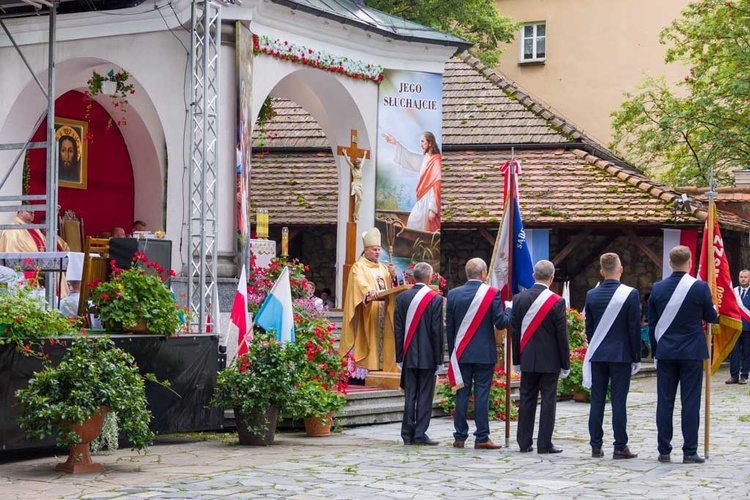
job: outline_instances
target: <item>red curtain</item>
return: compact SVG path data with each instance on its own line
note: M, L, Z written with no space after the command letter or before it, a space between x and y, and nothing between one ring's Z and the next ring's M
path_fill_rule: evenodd
M55 104L57 117L88 122L90 138L88 142L87 181L87 189L60 188L58 198L61 215L70 208L84 220L85 236L94 236L100 232L111 231L113 227L120 226L129 234L134 216L134 182L131 162L125 142L119 129L106 110L94 101L87 121L85 117L86 102L82 93L75 91L70 91L57 99ZM29 194L44 194L46 190L46 149L34 149L29 151L30 178L29 187ZM44 120L33 137L33 141L46 141L46 120Z

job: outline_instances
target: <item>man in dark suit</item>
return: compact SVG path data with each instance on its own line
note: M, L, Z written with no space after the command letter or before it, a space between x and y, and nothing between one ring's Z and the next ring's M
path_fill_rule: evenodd
M746 318L746 314L742 314L742 332L735 345L730 356L730 378L724 383L729 384L747 384L748 378L750 371L750 323ZM739 286L735 288L735 293L737 297L737 301L741 308L746 310L750 310L750 270L744 269L739 273Z
M615 436L613 459L628 459L638 457L628 449L627 420L627 399L631 376L640 370L641 348L640 324L641 320L640 296L637 290L619 283L623 270L619 256L614 253L605 253L600 258L600 273L605 280L587 293L585 309L585 328L589 346L584 363L584 387L591 387L591 404L588 424L593 458L603 458L603 420L608 388L611 382L612 425Z
M413 272L415 284L411 289L402 293L397 297L394 318L396 361L402 372L400 384L405 396L404 412L401 430L401 435L405 445L436 445L440 443L429 438L426 433L430 421L434 395L436 371L443 364L443 296L428 287L434 270L428 263L421 262L415 265Z
M515 370L521 373L519 414L517 432L517 439L521 452L533 452L533 434L537 402L540 392L542 397L537 445L539 454L560 453L562 449L555 447L551 440L555 424L557 380L568 376L570 372L569 347L565 302L560 296L550 292L549 287L554 280L554 265L549 260L540 260L534 267L535 285L513 297L513 313L511 321L512 349Z
M663 280L653 284L649 302L649 330L657 372L657 410L656 415L659 462L670 462L671 444L673 433L673 416L676 393L679 384L682 408L681 421L683 437L683 463L704 463L704 459L697 454L703 361L709 357L702 321L713 323L717 321L717 314L713 304L710 289L705 282L696 280L688 274L692 267L692 254L687 246L676 246L670 252L668 260L673 273Z
M468 282L462 286L448 292L446 323L449 350L451 359L448 376L451 385L458 388L456 395L456 407L454 415L454 447L463 448L468 435L467 411L473 385L474 403L474 417L476 426L474 447L478 449L497 449L503 447L493 442L489 436L489 395L497 358L494 328L503 329L509 322L511 309L505 311L499 290L484 284L487 277L487 265L481 258L473 258L466 263L465 270Z

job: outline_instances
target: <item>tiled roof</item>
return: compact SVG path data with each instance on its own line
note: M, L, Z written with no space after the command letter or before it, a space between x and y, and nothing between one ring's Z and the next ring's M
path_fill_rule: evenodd
M336 224L337 217L338 188L336 167L331 154L299 153L279 153L270 155L254 155L252 159L250 199L251 218L254 222L255 207L269 208L269 224L302 225L315 225Z
M444 80L443 179L442 188L443 226L447 228L498 224L502 208L502 178L497 168L509 157L510 145L525 145L515 151L525 171L519 182L524 220L529 227L590 224L699 227L707 216L700 201L692 204L692 212L675 211L673 203L680 195L648 178L632 167L616 159L611 153L563 118L554 114L495 71L485 67L476 59L465 54L447 62ZM330 145L314 119L304 110L290 101L275 100L277 115L268 127L266 145L270 152L261 159L254 158L251 200L271 210L273 221L285 224L335 224L337 220L338 179ZM720 224L731 229L750 230L750 223L730 212L720 212ZM302 153L299 148L316 151L320 153Z
M673 201L680 195L647 179L582 151L560 149L553 150L523 151L517 155L522 164L523 173L519 180L522 213L527 227L593 224L629 224L635 226L661 226L677 224L681 227L699 227L707 214L701 207L694 207L690 214L678 209L676 221ZM289 225L312 224L335 224L337 220L338 179L332 154L272 154L254 159L251 183L251 199L260 206L270 209L272 223ZM503 179L497 168L508 158L507 151L449 151L444 154L442 194L444 228L490 225L498 225L502 210L502 191ZM750 224L733 214L720 212L721 225L734 229L749 230Z
M576 142L581 140L581 134L566 122L544 109L498 73L481 65L477 59L465 54L460 58L454 58L446 63L443 85L443 145L478 145L547 144Z

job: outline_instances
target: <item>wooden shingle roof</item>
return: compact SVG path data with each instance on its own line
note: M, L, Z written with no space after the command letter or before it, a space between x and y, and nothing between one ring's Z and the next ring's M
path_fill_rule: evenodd
M474 58L465 54L447 62L444 80L442 225L447 228L497 225L501 216L503 179L497 168L510 157L510 146L523 146L515 151L525 170L519 183L524 221L529 228L565 225L608 225L701 227L707 214L701 201L692 203L692 213L673 209L678 193L650 179L631 166L624 163L565 119L553 113L494 70L484 67ZM263 155L253 155L250 204L269 208L273 223L286 225L337 224L338 177L329 142L316 122L304 109L289 101L275 100L277 115L267 128ZM736 230L750 230L750 223L731 212L719 212L721 225Z
M603 225L626 224L633 226L661 226L677 224L681 227L701 227L707 213L698 203L690 214L682 210L674 211L673 203L679 194L654 183L644 176L635 174L580 150L559 149L522 152L517 155L522 164L523 174L518 178L524 224L530 227L593 224ZM253 205L269 208L273 224L296 225L316 225L337 224L338 180L334 158L330 153L279 153L254 157L251 184L251 198ZM503 179L498 167L508 158L507 151L484 151L448 151L443 156L442 202L443 206L442 225L447 228L474 226L496 226L501 218ZM723 226L739 230L750 230L750 224L734 214L720 211L720 221Z

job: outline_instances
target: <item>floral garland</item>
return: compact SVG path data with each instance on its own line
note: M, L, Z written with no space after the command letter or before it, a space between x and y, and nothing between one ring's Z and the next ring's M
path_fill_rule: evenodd
M268 36L253 35L254 54L265 54L285 60L344 75L354 79L369 80L379 83L383 80L383 67L379 65L371 65L357 60L353 60L343 56L334 55L324 51L318 51L283 40L273 39Z

